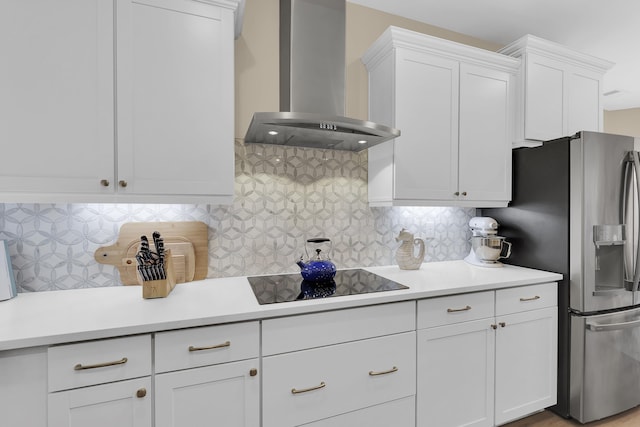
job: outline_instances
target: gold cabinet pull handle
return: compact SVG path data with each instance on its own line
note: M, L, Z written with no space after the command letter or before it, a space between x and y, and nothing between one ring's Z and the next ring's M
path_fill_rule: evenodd
M326 386L325 382L321 382L318 386L316 386L304 389L300 389L292 388L291 391L292 394L299 394L308 392L324 388Z
M471 306L468 305L463 308L456 309L448 308L447 311L449 313L465 311L471 310Z
M523 302L536 300L540 299L540 296L536 295L536 296L529 298L520 298L520 301Z
M230 347L231 344L230 341L227 341L223 343L210 346L201 347L189 346L188 350L191 352L207 350L215 349L219 348Z
M82 370L99 368L111 366L119 365L127 363L128 359L124 356L122 359L115 361L108 362L90 365L83 365L79 363L74 366L74 370Z
M390 369L385 371L378 371L380 372L373 371L369 371L369 376L376 376L388 374L393 373L398 371L398 367L394 366Z

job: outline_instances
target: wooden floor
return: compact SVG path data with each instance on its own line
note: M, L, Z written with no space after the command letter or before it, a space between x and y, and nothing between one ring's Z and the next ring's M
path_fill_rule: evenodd
M523 419L505 425L502 427L570 427L583 426L575 420L568 420L558 416L550 411L544 411ZM623 413L598 421L586 424L587 427L640 427L640 406Z

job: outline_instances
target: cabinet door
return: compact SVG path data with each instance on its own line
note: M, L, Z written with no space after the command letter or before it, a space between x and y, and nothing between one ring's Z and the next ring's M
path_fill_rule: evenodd
M525 139L544 141L565 136L564 118L566 113L566 106L564 102L566 64L539 55L528 53L525 58L526 63L525 102Z
M233 49L234 23L233 10L196 1L184 0L118 0L117 28L118 96L118 180L126 183L126 187L120 186L119 192L127 194L232 195L234 176L234 53Z
M48 427L115 427L152 427L151 400L151 381L149 377L124 381L54 393L49 394L48 405Z
M3 64L0 68L0 137L2 143L2 155L0 159L0 191L14 193L79 193L112 191L100 184L101 179L113 180L114 170L113 89L113 2L102 0L41 0L19 1L0 2L0 48Z
M43 347L0 351L0 376L1 380L0 391L0 411L2 415L2 426L9 426L47 427L47 349Z
M572 135L579 131L602 131L603 110L602 101L602 77L597 73L581 70L576 68L567 73L567 130L566 135Z
M453 198L458 186L458 90L459 66L458 62L446 58L408 50L398 50L396 68L396 115L395 127L401 130L401 136L394 140L394 197L398 199L432 199L447 200Z
M176 427L210 425L229 427L258 427L260 422L260 403L259 399L260 387L259 376L250 374L251 370L258 367L257 359L173 372L156 375L155 382L156 391L155 396L156 427Z
M417 399L417 427L487 426L493 426L494 388L494 351L495 333L491 326L494 318L490 318L447 326L418 330Z
M511 83L511 77L508 73L462 63L460 67L460 111L459 140L459 198L463 200L498 201L507 201L511 199L511 164L512 118L513 110Z
M501 424L556 404L557 356L557 307L497 317L498 325L496 337L496 347L495 420L496 424Z

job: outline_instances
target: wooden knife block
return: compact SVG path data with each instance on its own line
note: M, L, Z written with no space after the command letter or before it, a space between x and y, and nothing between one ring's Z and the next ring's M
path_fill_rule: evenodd
M165 274L166 279L160 280L143 280L143 279L138 271L138 279L139 283L142 287L142 296L146 299L167 297L176 285L175 271L173 258L171 255L171 250L167 250L165 253L165 268L166 276Z

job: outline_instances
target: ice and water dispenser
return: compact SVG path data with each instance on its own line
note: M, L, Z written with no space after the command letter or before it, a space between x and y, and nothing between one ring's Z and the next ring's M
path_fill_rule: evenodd
M626 232L624 223L614 225L593 225L593 239L595 247L595 290L603 292L620 290L625 289L630 290L633 282L633 270L630 275L625 274L625 262L624 258L625 254Z

